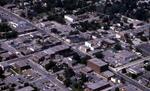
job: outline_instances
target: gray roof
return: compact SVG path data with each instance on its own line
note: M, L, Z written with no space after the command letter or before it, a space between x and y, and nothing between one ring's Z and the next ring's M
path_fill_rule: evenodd
M115 74L110 71L106 71L101 74L106 77L110 77L115 76L113 75Z
M100 81L95 83L91 83L87 84L87 87L94 90L94 89L98 89L104 86L109 85L109 82L105 81L106 80L102 80Z
M130 85L127 85L123 87L125 90L126 91L143 91L141 90L137 87L133 85L129 84Z
M104 39L104 41L110 44L114 44L116 42L110 39Z
M55 46L44 51L45 53L50 54L48 55L55 54L57 52L67 49L69 49L69 46L65 45L57 45L59 46Z
M29 86L22 88L15 91L33 91L35 89L33 87Z
M103 55L106 57L113 57L114 55L113 51L111 50L107 50L103 52Z
M126 50L123 50L121 51L117 53L116 52L115 58L121 61L121 60L123 61L127 60L125 61L130 61L131 58L131 60L137 57L138 56L134 53Z
M106 50L108 51L103 52L104 56L104 60L109 63L109 64L114 65L118 63L125 64L131 61L132 60L137 59L135 58L139 58L138 57L134 52L125 50L122 50L116 53L115 53L110 50Z
M136 47L145 54L148 55L150 55L150 44L142 44Z
M18 67L24 67L28 65L29 65L27 61L28 60L21 60L23 61L18 61L14 64Z

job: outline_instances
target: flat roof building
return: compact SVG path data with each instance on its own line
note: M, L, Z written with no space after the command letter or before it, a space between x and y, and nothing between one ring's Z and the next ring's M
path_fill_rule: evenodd
M110 86L109 82L105 81L106 80L103 80L99 81L95 83L87 83L86 87L87 86L88 87L84 90L87 91L100 91Z
M100 74L102 72L107 70L108 68L108 64L105 62L99 59L95 58L88 60L87 65L89 67L97 73Z
M15 91L34 91L34 88L30 86L29 86L22 88Z
M137 45L137 50L141 52L143 55L144 56L149 56L150 54L150 44L148 43L146 44L142 44L138 46Z

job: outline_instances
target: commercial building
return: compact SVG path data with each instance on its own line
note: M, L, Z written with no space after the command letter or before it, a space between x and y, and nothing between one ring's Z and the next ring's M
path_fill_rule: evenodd
M106 71L108 68L108 64L105 62L99 59L95 58L88 60L87 65L89 67L94 71L99 74L102 72Z

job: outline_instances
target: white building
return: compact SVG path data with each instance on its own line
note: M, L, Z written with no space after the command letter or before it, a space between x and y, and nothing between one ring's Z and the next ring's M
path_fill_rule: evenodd
M76 17L72 15L65 15L64 17L67 21L72 22L74 22L76 19Z

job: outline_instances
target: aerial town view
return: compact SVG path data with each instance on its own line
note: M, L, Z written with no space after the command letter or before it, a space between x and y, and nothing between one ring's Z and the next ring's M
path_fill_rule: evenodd
M150 0L0 0L0 91L150 91Z

